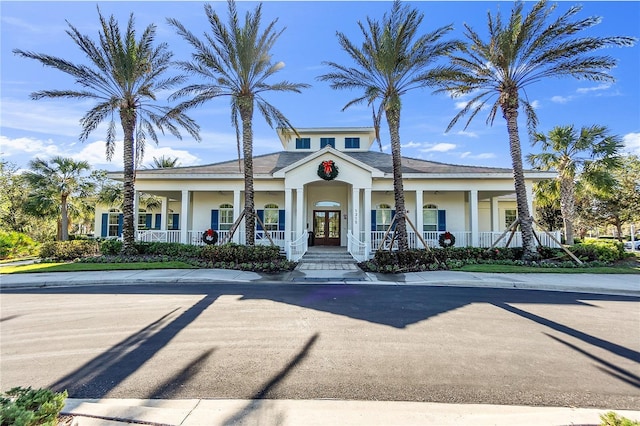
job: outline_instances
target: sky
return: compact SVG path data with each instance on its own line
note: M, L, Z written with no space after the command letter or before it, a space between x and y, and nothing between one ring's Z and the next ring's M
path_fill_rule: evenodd
M59 156L88 161L94 169L122 170L122 145L118 144L114 158L109 163L105 155L106 123L94 130L87 141L79 142L80 120L93 104L71 99L30 100L29 94L38 90L75 88L73 80L60 71L42 66L39 62L14 55L11 50L18 49L61 57L78 64L88 64L79 49L66 33L68 22L93 39L98 40L98 6L104 16L114 15L124 30L130 14L134 15L138 34L151 23L157 26L156 42L167 42L175 60L189 60L192 50L167 22L167 17L175 18L201 38L209 29L204 10L204 1L118 1L96 2L72 1L0 1L0 156L19 168L27 168L29 161L37 157L44 159ZM323 62L331 61L346 65L353 64L339 46L336 31L343 32L354 43L361 44L362 36L357 23L370 17L378 20L392 7L390 1L264 1L262 7L264 26L277 18L276 28L284 30L273 50L273 62L285 62L285 67L272 78L272 83L284 80L312 85L301 93L266 93L265 98L282 111L296 127L372 127L371 109L365 105L341 109L360 92L333 89L317 78L330 70ZM528 86L526 93L539 118L538 132L548 133L555 126L573 125L577 128L596 124L606 126L623 140L626 152L640 155L640 46L607 49L597 52L617 58L618 66L611 72L617 82L605 84L570 78L548 79ZM505 120L498 114L493 125L486 124L487 112L481 112L465 130L463 119L451 131L445 132L449 122L464 105L466 100L422 89L411 91L402 98L401 133L402 156L447 163L511 168ZM184 130L182 141L171 135L160 135L159 144L147 143L143 167L149 167L154 157L177 157L181 166L210 164L237 158L235 132L232 126L228 98L218 98L188 113L201 127L202 142L196 141ZM446 37L464 39L462 25L466 24L485 37L487 33L487 12L509 16L513 3L509 1L428 1L404 2L424 13L423 33L452 23L454 30ZM632 36L640 39L640 1L559 1L557 14L578 3L583 7L577 18L600 16L603 22L580 34L584 36ZM256 111L254 118L254 156L282 150L277 134ZM527 137L525 121L520 120L520 132L523 155L540 150ZM383 119L382 135L383 152L390 153L388 129ZM257 6L257 2L239 1L237 7L241 15ZM208 2L226 20L226 2ZM167 102L168 92L159 94L159 102ZM534 3L526 2L527 10Z

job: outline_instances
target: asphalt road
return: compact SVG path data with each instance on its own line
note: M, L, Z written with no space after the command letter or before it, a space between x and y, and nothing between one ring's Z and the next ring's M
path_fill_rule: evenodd
M587 294L495 289L369 285L263 284L227 284L139 285L3 291L0 302L0 375L2 391L15 386L66 388L72 398L195 398L342 399L589 407L640 410L640 298Z

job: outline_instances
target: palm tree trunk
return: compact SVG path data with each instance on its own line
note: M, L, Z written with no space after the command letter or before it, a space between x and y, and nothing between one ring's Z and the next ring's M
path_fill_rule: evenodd
M565 243L568 245L574 245L574 229L573 225L575 214L575 206L574 195L575 191L572 177L561 177L560 184L560 205L563 218L565 233Z
M408 250L408 242L406 226L406 212L403 185L401 158L400 136L399 132L400 120L400 108L391 107L386 110L386 116L390 133L392 155L394 195L395 199L396 219L396 225L395 232L398 243L398 251L404 251Z
M255 216L254 195L253 172L252 146L253 142L252 127L253 103L253 98L240 100L240 114L242 122L243 151L244 163L245 197L245 209L246 245L252 246L255 245Z
M61 197L61 241L68 241L68 214L67 199L67 195L63 194Z
M135 241L134 232L134 152L134 140L135 116L129 108L121 108L120 113L124 136L124 150L123 154L124 170L123 210L123 225L122 234L123 242L122 253L126 255L129 254L136 254L137 252L134 245Z
M522 157L517 120L518 114L517 108L518 102L517 97L510 103L517 106L514 107L502 105L503 114L507 122L507 127L509 138L510 151L513 168L514 182L519 222L522 234L523 254L523 260L528 261L537 259L539 256L536 247L535 240L533 234L533 221L529 210L522 161Z

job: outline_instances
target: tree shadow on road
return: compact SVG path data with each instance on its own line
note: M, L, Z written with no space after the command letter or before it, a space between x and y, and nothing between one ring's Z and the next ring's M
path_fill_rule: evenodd
M472 304L485 303L501 308L511 313L605 350L615 355L638 362L640 352L605 340L517 308L512 304L574 305L602 309L589 303L598 301L638 303L639 297L544 291L425 286L412 286L309 284L227 284L209 284L105 286L5 290L3 294L98 294L201 295L202 299L177 317L175 311L170 312L51 385L54 390L68 389L70 397L102 398L149 360L181 331L195 320L221 295L240 295L239 301L265 300L333 314L399 329ZM317 335L312 337L298 355L276 376L254 395L254 399L268 398L269 391L304 358L317 339ZM173 384L187 381L190 376L196 373L212 352L207 352L170 380ZM612 366L601 363L610 369L609 374L635 386L637 377L628 375L625 371L611 370ZM173 395L169 381L151 392L151 398Z

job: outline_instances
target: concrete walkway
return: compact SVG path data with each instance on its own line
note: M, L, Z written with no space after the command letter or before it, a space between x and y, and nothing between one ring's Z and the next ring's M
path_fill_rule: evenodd
M369 425L400 426L423 425L446 426L475 426L514 425L523 426L568 425L600 425L600 416L608 410L561 407L539 407L466 404L446 404L410 402L352 401L324 400L230 400L215 399L163 400L116 400L112 399L94 400L68 399L63 412L76 415L74 425L85 426L121 426L134 419L137 424L196 426L266 425L271 426L342 426ZM640 411L620 411L616 414L631 419L640 419Z
M74 414L74 426L115 426L129 424L166 425L303 425L475 425L595 425L600 424L600 415L606 413L608 409L587 409L571 407L538 407L374 401L306 400L228 400L223 399L153 400L109 399L95 400L68 399L63 413ZM205 269L12 274L0 274L0 290L71 286L170 283L180 284L233 282L266 285L270 283L307 285L320 283L340 285L445 286L526 289L624 295L640 297L640 275L564 274L545 273L535 274L505 274L441 271L387 275L366 273L350 268L337 268L330 270L303 269L276 275L228 270ZM620 415L640 421L640 406L637 411L615 411Z

